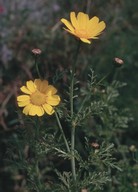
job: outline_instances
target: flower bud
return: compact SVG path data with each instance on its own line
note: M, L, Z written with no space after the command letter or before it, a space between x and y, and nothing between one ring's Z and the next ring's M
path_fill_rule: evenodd
M36 48L34 49L32 49L32 53L36 55L40 55L42 51L40 49Z

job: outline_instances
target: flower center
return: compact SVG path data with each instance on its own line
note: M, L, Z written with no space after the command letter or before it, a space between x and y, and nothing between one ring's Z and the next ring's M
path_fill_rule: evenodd
M45 95L42 93L38 91L34 92L31 96L30 95L31 99L32 104L37 105L39 106L44 104L46 101L46 95Z
M76 29L75 32L78 37L82 38L86 38L87 40L87 31L83 29L78 29L80 30Z

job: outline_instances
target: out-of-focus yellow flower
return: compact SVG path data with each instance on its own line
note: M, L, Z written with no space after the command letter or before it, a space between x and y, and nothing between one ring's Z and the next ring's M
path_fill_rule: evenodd
M90 19L89 18L88 14L82 13L84 12L79 12L77 16L77 18L75 12L71 12L70 14L70 18L71 22L63 18L61 20L62 24L63 22L67 28L68 29L64 28L64 29L73 35L77 37L82 41L89 44L92 42L89 40L94 39L98 39L98 37L97 36L101 34L101 32L105 29L106 25L104 21L99 22L99 18L95 16Z
M50 115L52 115L54 112L53 106L57 106L58 105L60 101L60 98L57 94L56 96L57 91L55 87L51 85L48 85L48 81L46 80L35 79L34 82L31 80L26 82L26 86L23 86L20 88L23 93L26 93L23 95L21 95L17 97L18 106L21 107L25 107L23 108L23 112L25 115L36 116L34 115L40 116L44 115L45 112Z

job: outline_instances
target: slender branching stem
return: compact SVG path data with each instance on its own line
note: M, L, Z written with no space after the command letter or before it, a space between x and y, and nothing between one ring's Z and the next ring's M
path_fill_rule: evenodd
M74 149L75 151L75 125L74 127L73 122L74 106L74 99L73 101L74 93L74 83L75 69L77 61L79 51L80 45L80 41L78 41L78 44L76 52L73 59L75 60L72 63L71 78L70 93L70 104L71 118L72 122L71 133L71 166L74 183L76 180L76 173L75 158Z
M60 120L56 111L55 110L55 114L58 125L61 132L62 136L64 140L64 142L66 146L68 152L70 152L70 149L65 135L61 124L60 121Z
M78 55L80 47L80 41L78 41L78 43L77 47L76 52L73 59L75 60L73 61L72 62L71 76L71 80L70 93L70 104L71 116L72 119L74 111L74 107L73 100L74 102L73 98L74 94L73 95L74 87L74 83L75 69L78 57Z

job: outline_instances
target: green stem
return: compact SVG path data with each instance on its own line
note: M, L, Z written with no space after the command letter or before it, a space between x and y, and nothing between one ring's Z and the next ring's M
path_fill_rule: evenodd
M35 138L37 142L39 141L40 133L40 121L39 117L36 117L35 125L36 129L35 134Z
M37 156L36 165L36 171L38 182L38 188L41 188L41 178L40 180L41 177L39 169L39 161Z
M77 122L79 114L83 109L84 105L89 98L91 96L87 95L87 97L86 95L82 102L78 110L77 114L75 118L74 123L77 124Z
M38 58L36 54L35 56L35 65L37 73L39 78L42 79L41 76L38 66L37 58Z
M63 130L57 113L55 110L55 114L57 122L61 132L63 138L68 152L70 152L70 149L66 138Z
M72 127L71 134L71 165L72 173L74 181L75 183L76 179L76 172L75 159L75 155L74 151L75 147L75 127Z
M109 72L107 75L106 75L100 80L96 83L96 85L100 85L101 82L107 78L110 74Z
M79 40L76 52L74 58L74 62L72 62L71 80L70 93L70 107L71 115L71 119L73 119L74 109L74 102L73 98L74 94L74 81L75 69L77 61L79 51L80 47L80 42ZM75 159L75 155L74 151L75 147L75 125L74 127L73 123L72 121L71 136L71 167L74 183L76 180L76 172Z
M37 154L36 156L36 160L35 164L37 177L38 181L38 188L41 188L41 176L39 168L39 159ZM36 117L36 126L35 124L36 128L35 136L36 138L36 142L39 142L40 132L40 121L39 117Z
M74 81L75 69L77 61L79 51L80 47L80 41L78 41L78 44L75 55L74 56L74 62L72 62L72 68L71 75L71 79L70 94L70 103L71 117L72 119L74 110L73 108L74 108L73 100L74 102L73 98L74 94L73 96L74 86Z

